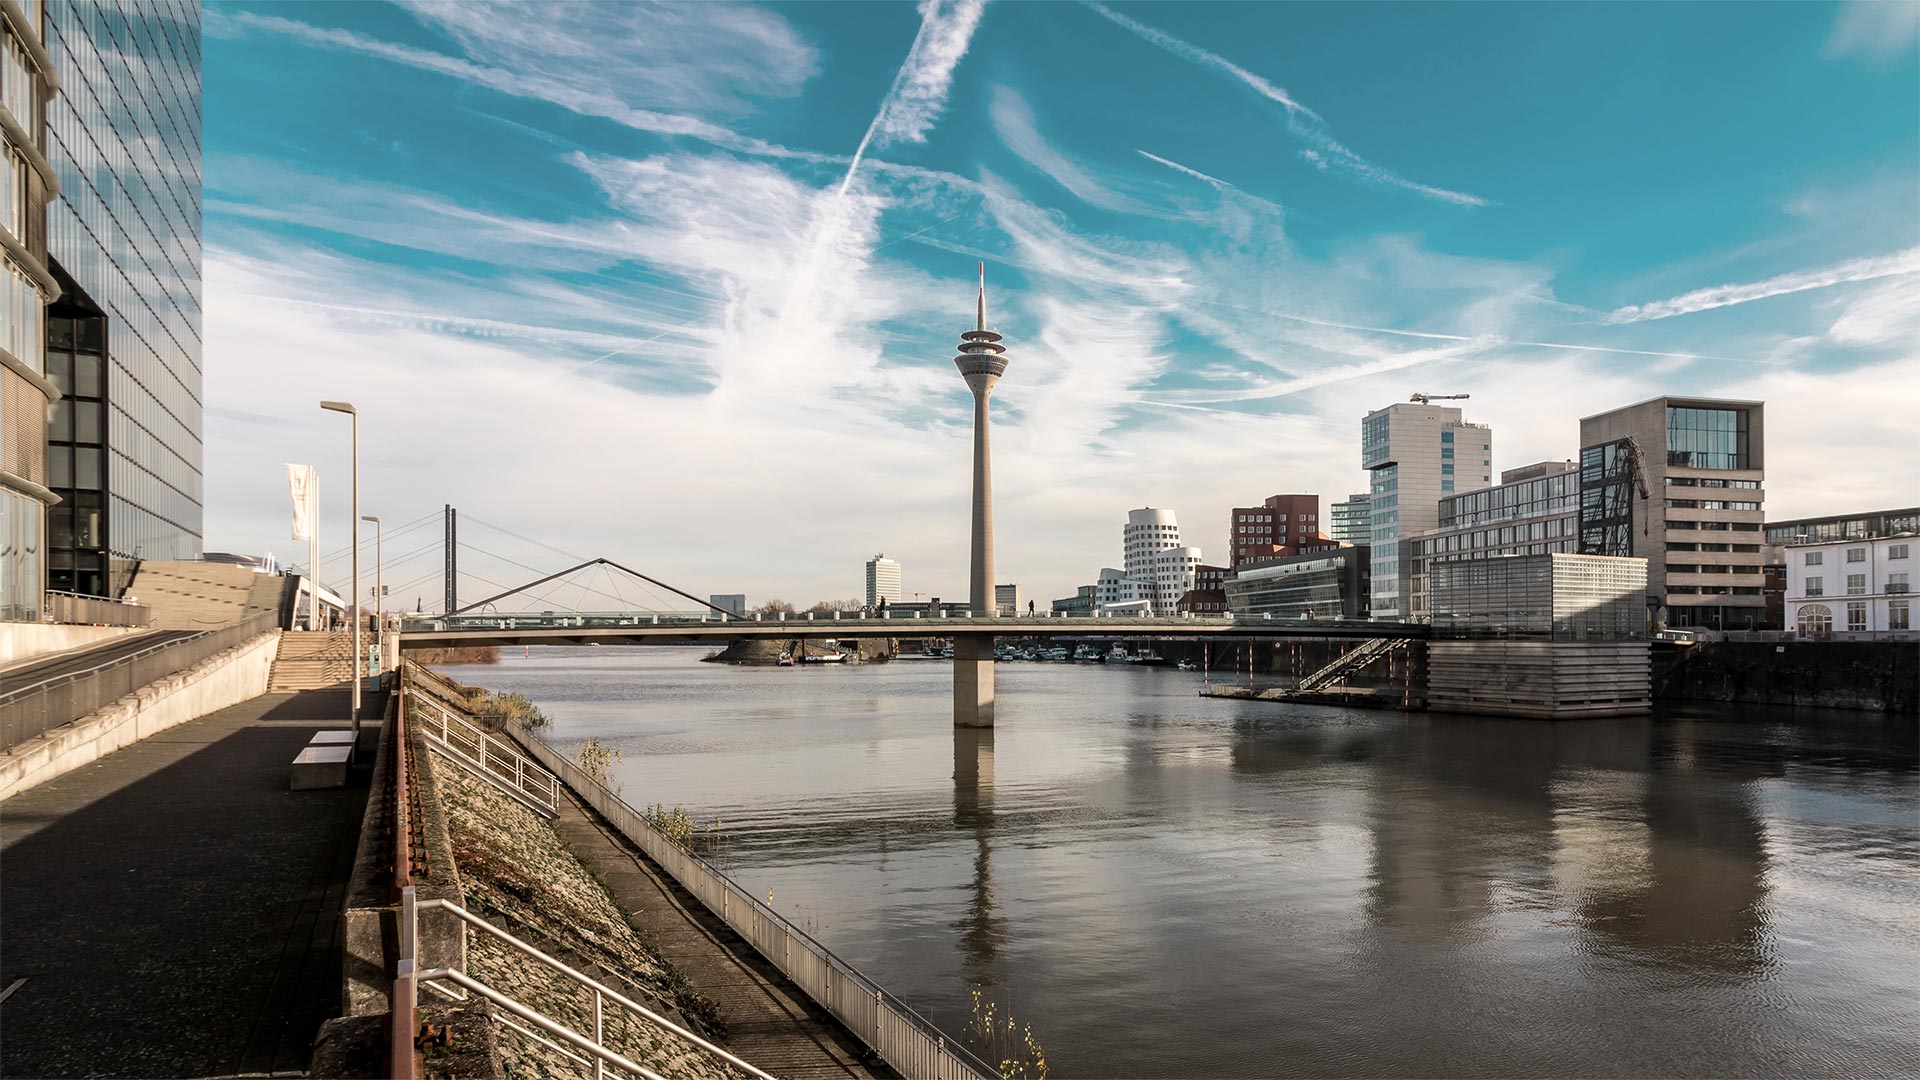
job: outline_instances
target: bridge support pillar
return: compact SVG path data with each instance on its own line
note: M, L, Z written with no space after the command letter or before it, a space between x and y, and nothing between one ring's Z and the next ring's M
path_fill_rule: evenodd
M954 722L957 728L991 728L994 724L995 699L994 676L994 638L989 635L956 635L954 642L953 677Z

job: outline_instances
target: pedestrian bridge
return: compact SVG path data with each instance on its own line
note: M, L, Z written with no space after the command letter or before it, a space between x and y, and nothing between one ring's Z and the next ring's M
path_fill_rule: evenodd
M1384 621L1276 618L1269 615L1068 617L1040 615L1004 617L928 616L879 617L850 613L736 617L711 614L557 613L473 613L450 616L408 616L401 622L400 648L521 645L626 644L671 644L742 640L967 637L1121 639L1426 638L1432 629L1427 624Z

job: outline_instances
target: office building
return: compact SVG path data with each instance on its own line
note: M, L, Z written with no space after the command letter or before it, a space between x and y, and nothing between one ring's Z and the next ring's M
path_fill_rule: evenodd
M902 597L902 577L900 563L888 558L882 553L876 555L865 563L865 602L868 607L876 607L883 598L890 605L898 604Z
M1191 614L1203 616L1227 614L1228 608L1224 589L1226 580L1232 576L1232 569L1225 567L1202 564L1196 567L1194 587L1176 603L1176 612L1180 614Z
M1327 534L1335 541L1356 544L1366 544L1370 542L1370 530L1368 508L1370 497L1367 493L1352 494L1344 501L1333 504L1331 512L1332 527Z
M1765 543L1779 545L1849 539L1858 539L1920 533L1920 506L1900 509L1855 514L1765 522L1763 532Z
M1020 588L1017 584L995 584L995 602L997 613L1001 616L1025 615Z
M1414 537L1407 548L1411 561L1407 610L1409 618L1423 621L1431 615L1428 597L1430 572L1434 564L1519 555L1578 552L1579 474L1573 462L1545 462L1501 473L1502 483L1475 491L1445 495L1438 501L1437 526Z
M1152 606L1148 596L1150 585L1129 576L1124 570L1109 567L1100 569L1095 586L1095 599L1097 610L1104 614L1119 606L1124 606L1131 610L1141 605Z
M1345 546L1277 557L1236 568L1222 585L1228 611L1240 615L1267 615L1275 619L1359 620L1367 618L1370 593L1370 548L1357 546Z
M1149 507L1130 511L1123 531L1125 577L1136 583L1138 598L1146 600L1153 615L1171 615L1175 613L1178 600L1192 588L1201 556L1200 548L1181 545L1179 529L1174 511Z
M1325 539L1320 532L1319 497L1311 493L1269 496L1260 506L1234 507L1230 512L1229 539L1232 566L1237 566L1247 561L1300 551Z
M1646 560L1640 558L1591 556L1560 552L1434 563L1430 571L1431 620L1436 634L1474 632L1571 640L1637 640L1646 638L1645 602Z
M1084 585L1077 587L1075 596L1053 600L1050 607L1053 614L1065 617L1092 617L1098 609L1098 585Z
M1647 602L1652 623L1678 628L1755 629L1766 624L1763 565L1764 408L1761 402L1681 398L1657 398L1581 420L1581 552L1588 554L1644 557L1648 563Z
M196 560L202 555L201 130L200 6L184 0L47 0L44 39L61 88L46 104L46 149L59 179L59 195L46 206L48 263L63 290L47 311L48 374L65 395L53 411L48 455L49 485L62 499L49 516L49 585L89 594L120 595L136 560Z
M1438 525L1438 500L1446 495L1473 490L1491 485L1492 433L1488 426L1463 421L1461 409L1406 401L1370 413L1363 419L1361 464L1370 474L1368 513L1372 597L1369 610L1375 619L1406 619L1412 567L1410 539Z
M38 2L6 6L0 28L0 142L6 156L0 180L0 320L0 528L0 621L39 621L47 572L46 531L50 508L59 497L50 489L46 445L50 404L60 393L47 376L45 352L45 307L61 290L48 265L45 206L58 191L59 177L46 155L42 121L47 99L57 93L58 80L45 47Z
M1822 639L1860 633L1910 635L1915 631L1911 613L1916 548L1920 548L1920 537L1910 532L1898 535L1792 544L1786 547L1786 603L1790 628L1803 638Z
M712 594L709 598L709 604L734 616L743 618L747 615L746 606L746 598L744 594Z

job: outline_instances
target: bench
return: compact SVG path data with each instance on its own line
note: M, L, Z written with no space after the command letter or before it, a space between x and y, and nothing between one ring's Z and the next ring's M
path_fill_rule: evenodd
M315 733L310 742L311 746L353 745L355 741L355 734L350 730L325 730Z
M292 763L291 790L301 790L342 787L346 784L349 762L353 749L351 745L324 745L314 744L304 748Z

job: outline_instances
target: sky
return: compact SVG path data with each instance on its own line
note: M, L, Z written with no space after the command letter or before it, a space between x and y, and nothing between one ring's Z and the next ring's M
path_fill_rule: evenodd
M1226 556L1227 510L1279 493L1319 492L1324 507L1367 486L1358 460L1361 415L1416 394L1468 394L1466 418L1495 428L1496 470L1577 455L1578 418L1667 393L1764 399L1770 519L1913 505L1920 487L1920 4L1073 4L927 0L914 4L560 4L533 8L410 0L396 5L209 2L204 14L207 547L307 559L289 532L284 462L319 468L325 553L346 541L345 421L316 401L349 399L361 410L361 511L387 522L395 600L437 599L441 505L463 513L462 600L602 555L689 591L808 602L859 596L871 554L899 559L909 595L966 595L972 403L951 361L985 262L989 312L1012 361L992 400L997 577L1044 605L1121 561L1121 526L1130 507L1170 507L1210 561Z

